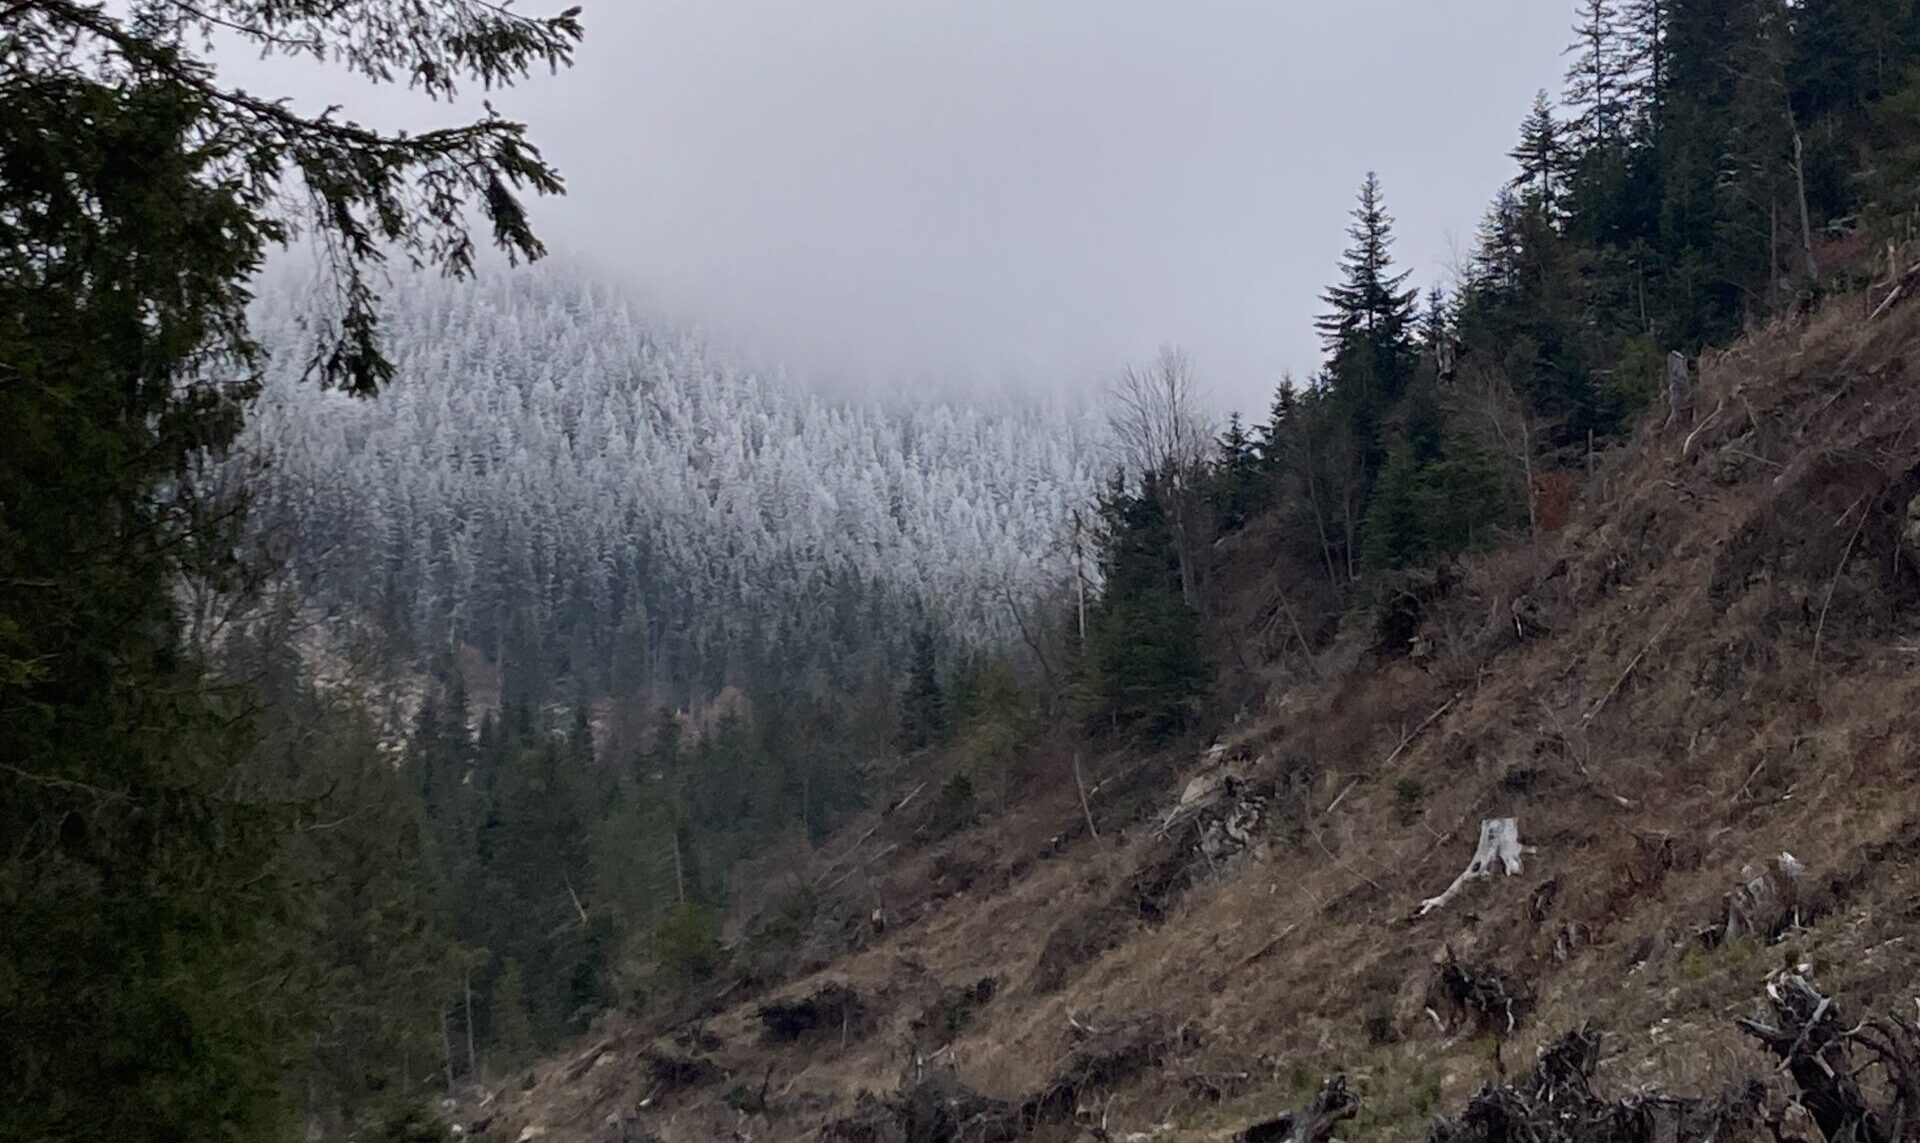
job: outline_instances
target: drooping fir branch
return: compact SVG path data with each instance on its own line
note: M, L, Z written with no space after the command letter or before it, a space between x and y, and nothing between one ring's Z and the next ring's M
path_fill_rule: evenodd
M376 83L405 83L437 100L455 97L463 80L491 89L510 85L538 66L565 67L582 33L578 8L540 19L479 0L426 4L395 0L141 0L124 12L84 0L16 0L4 6L6 33L0 40L0 107L29 95L82 87L170 96L184 109L183 146L203 163L201 180L233 200L262 244L284 244L308 232L322 251L336 290L338 315L321 334L311 365L323 383L360 395L372 394L393 375L382 347L372 274L391 254L462 277L471 271L476 253L467 211L476 205L510 261L545 253L515 192L562 193L561 177L526 138L525 125L500 117L488 103L477 122L419 133L379 131L341 117L339 107L304 115L289 103L222 84L212 63L190 51L217 33L237 36L267 54L333 61ZM251 358L240 313L235 312L219 349Z

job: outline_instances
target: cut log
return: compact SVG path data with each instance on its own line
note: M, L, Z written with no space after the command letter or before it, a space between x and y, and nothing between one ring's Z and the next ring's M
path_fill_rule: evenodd
M1250 1126L1234 1136L1235 1143L1329 1143L1338 1124L1354 1117L1360 1109L1361 1099L1348 1088L1345 1076L1337 1075L1328 1080L1307 1107L1296 1111L1287 1111L1276 1117Z
M1423 916L1448 904L1471 882L1492 877L1496 869L1508 876L1518 875L1522 870L1523 847L1518 836L1517 819L1508 817L1482 820L1476 851L1465 869L1443 893L1422 901L1416 915Z

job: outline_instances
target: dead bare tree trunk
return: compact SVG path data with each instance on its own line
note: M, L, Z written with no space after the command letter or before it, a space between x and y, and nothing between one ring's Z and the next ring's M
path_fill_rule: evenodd
M471 979L471 970L469 970L464 980L464 1006L466 1044L470 1079L484 1082L484 1078L481 1074L477 1064L474 1030Z
M439 1014L440 1030L443 1042L443 1052L446 1088L450 1093L455 1087L454 1066L452 1056L452 1047L448 1023L447 1004L443 1003L440 1007Z
M1809 279L1818 279L1818 266L1814 251L1806 186L1803 139L1789 105L1787 114L1792 137L1794 158L1793 167L1795 175L1805 272Z

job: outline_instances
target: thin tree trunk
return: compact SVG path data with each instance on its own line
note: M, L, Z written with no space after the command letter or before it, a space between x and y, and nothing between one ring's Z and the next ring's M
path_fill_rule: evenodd
M484 1083L484 1077L478 1069L474 1032L471 979L470 969L464 980L465 994L465 1033L470 1077Z
M1769 313L1777 313L1783 304L1780 272L1779 207L1777 199L1771 199L1769 206L1769 228L1767 294Z
M1330 584L1337 587L1339 580L1333 557L1333 548L1328 534L1314 473L1314 457L1309 451L1305 472L1309 506L1314 519Z
M1087 791L1081 771L1079 751L1075 751L1073 757L1073 771L1080 800L1092 840L1097 844L1101 840L1091 812Z
M1794 166L1800 221L1802 246L1805 262L1805 271L1809 279L1817 280L1819 271L1814 251L1806 186L1803 140L1789 107L1788 116L1793 135L1794 151Z
M1650 335L1652 334L1652 324L1648 313L1646 301L1646 291L1644 279L1644 268L1636 265L1636 274L1638 299L1643 331Z
M1086 581L1084 573L1084 553L1082 542L1084 523L1080 510L1076 507L1072 513L1073 535L1072 544L1079 643L1084 647L1087 636L1087 626Z
M1345 559L1349 582L1356 582L1358 578L1354 562L1357 544L1356 540L1358 523L1355 513L1355 489L1350 486L1343 491L1342 502L1344 522L1344 535Z
M443 1003L439 1008L440 1028L443 1044L443 1052L447 1092L452 1092L455 1086L454 1067L452 1057L452 1048L447 1016L447 1005Z

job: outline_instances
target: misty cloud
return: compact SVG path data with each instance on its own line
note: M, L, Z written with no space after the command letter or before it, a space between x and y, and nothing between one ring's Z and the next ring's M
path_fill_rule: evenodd
M1089 384L1166 341L1185 344L1216 401L1257 411L1282 371L1309 372L1319 361L1312 320L1345 239L1346 213L1364 171L1378 169L1399 222L1399 258L1421 284L1440 279L1511 166L1505 154L1535 89L1558 89L1571 6L1538 0L1361 0L1336 4L1211 0L677 0L587 4L588 39L576 69L498 97L502 109L525 119L568 176L570 197L535 208L554 243L638 284L652 304L744 351L791 362L796 371L898 384L952 379ZM331 78L325 96L365 109L370 95Z

